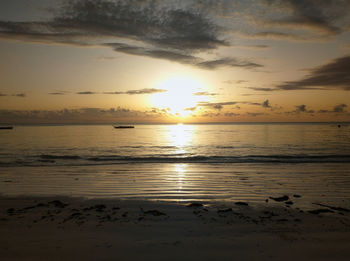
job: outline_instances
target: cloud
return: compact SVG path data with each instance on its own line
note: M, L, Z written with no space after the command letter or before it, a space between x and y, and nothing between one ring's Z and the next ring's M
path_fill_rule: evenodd
M2 93L0 93L0 97L12 96L15 97L24 98L28 96L24 93L19 93L10 95Z
M207 102L199 102L197 105L197 107L209 107L213 109L219 110L223 109L224 106L228 106L240 104L243 104L257 106L263 106L264 103L253 102L245 101L230 101L226 102L219 102L215 103Z
M19 97L23 98L27 96L26 95L25 93L17 93L19 94L14 94L11 96Z
M274 8L278 8L284 15L277 18L271 18L265 22L266 24L278 26L280 27L303 28L307 30L324 34L329 36L338 34L342 32L341 24L348 14L348 11L350 7L350 2L346 0L334 1L327 1L311 0L307 1L293 0L266 0L266 2Z
M214 49L220 46L228 45L225 41L219 38L220 28L216 25L203 13L194 10L186 9L186 10L170 8L161 4L150 1L130 1L122 0L116 1L100 0L96 1L90 0L69 0L56 12L56 16L51 21L39 22L17 22L1 21L0 26L2 35L8 37L17 37L15 36L42 38L45 40L74 42L74 40L84 40L84 37L115 37L140 41L164 48L168 48L182 50L203 50Z
M65 95L65 93L63 92L54 92L50 93L47 94L51 95Z
M249 116L255 117L258 116L265 115L265 113L262 113L250 112L245 113Z
M349 107L345 104L337 104L339 105L335 105L332 110L322 109L319 110L318 113L344 113L346 112L346 108Z
M162 89L150 88L145 88L143 89L132 90L124 91L106 92L102 92L86 91L76 92L76 94L83 95L91 95L100 94L119 95L124 94L131 95L150 94L166 92L167 90ZM64 92L55 92L51 93L48 94L52 95L63 95L66 93Z
M238 80L234 83L240 84L242 83L246 83L249 81L245 80Z
M345 104L338 104L340 105L336 105L333 109L333 112L340 113L341 113L345 112L345 108L348 106Z
M88 95L99 94L97 92L87 91L81 91L83 92L78 92L75 94L84 95Z
M277 89L284 90L350 90L350 56L346 56L335 59L324 65L315 68L310 70L310 74L303 79L296 81L288 81L277 86Z
M265 32L247 33L241 33L242 36L248 38L259 39L263 39L282 40L303 41L310 40L309 38L305 38L304 36L288 33L284 33L271 31L263 31Z
M210 61L201 62L197 64L195 64L199 67L206 69L212 69L210 70L216 69L220 67L236 67L249 69L253 69L263 67L263 65L251 61L236 59L238 58L221 58L223 59L219 59Z
M113 48L114 51L133 55L144 56L153 58L162 59L173 61L185 64L190 64L195 65L200 59L194 56L187 54L181 53L180 51L170 50L162 50L151 48L140 47L122 43L108 43L103 45Z
M294 106L297 108L296 111L301 112L306 112L307 110L306 109L306 105L303 104L303 105Z
M248 69L252 69L260 67L263 67L263 65L250 61L245 60L241 60L237 58L224 58L213 60L204 60L198 57L188 54L184 54L183 52L176 50L161 50L152 48L140 47L122 43L107 43L109 44L104 44L105 46L112 47L115 51L132 55L144 56L158 59L162 59L190 65L209 70L214 70L221 67L238 67Z
M244 80L234 80L236 81L232 80L225 80L227 81L223 81L223 83L230 84L238 84L247 83L250 81Z
M198 108L196 106L194 107L185 108L184 111L194 111Z
M203 92L195 92L197 93L193 93L193 95L198 96L215 96L220 94L217 93Z
M224 113L224 116L228 117L239 116L240 114L239 113L227 112L228 113Z
M146 88L142 89L136 90L131 90L123 92L115 91L117 92L104 92L104 94L124 94L133 95L146 94L150 94L166 92L167 90L162 89L150 88Z
M214 69L225 66L238 67L249 69L263 66L253 62L240 60L236 58L221 58L214 60L205 60L193 55L200 52L207 52L230 44L222 37L227 30L223 27L217 25L215 20L193 2L189 5L174 5L171 1L159 2L151 0L136 1L116 0L118 1L100 0L96 1L90 0L68 0L54 13L54 17L50 20L44 21L30 21L26 22L0 21L0 38L12 39L50 44L69 44L77 46L100 46L109 47L117 52L167 60L195 66L205 69ZM266 48L261 45L254 48Z
M270 88L256 87L247 87L245 88L257 91L264 91L266 92L279 90L275 88Z
M296 105L295 107L296 109L292 111L290 111L284 112L287 114L303 113L313 113L316 111L308 109L306 105L304 104L301 105Z
M119 107L110 109L92 108L69 109L55 110L0 110L0 116L1 122L12 123L54 123L111 123L119 121L120 122L151 122L153 121L158 122L162 119L161 117L165 115L166 111L159 109L160 110L147 111L133 110L126 108Z
M262 106L265 108L271 108L271 106L268 99L266 100L262 103Z
M101 56L97 58L99 61L108 61L116 59L116 57L112 56Z
M239 102L233 101L229 101L231 102L221 102L217 103L203 102L198 103L197 106L202 107L210 107L217 110L221 110L224 106L229 105L234 105L238 103Z
M259 45L240 45L235 47L237 47L247 49L251 49L255 50L266 49L270 47L269 45L261 44Z

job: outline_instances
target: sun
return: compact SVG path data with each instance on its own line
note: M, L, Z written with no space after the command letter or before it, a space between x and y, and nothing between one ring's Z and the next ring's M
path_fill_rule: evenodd
M206 97L193 95L198 92L204 89L202 84L197 80L191 77L185 76L173 76L162 81L155 87L158 89L162 89L166 90L166 92L154 94L151 99L152 105L158 108L164 109L168 109L171 114L183 117L188 116L199 101L205 101Z

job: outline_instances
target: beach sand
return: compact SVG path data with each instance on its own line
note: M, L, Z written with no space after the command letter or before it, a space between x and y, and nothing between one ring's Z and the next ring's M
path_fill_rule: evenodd
M266 204L254 205L234 202L202 204L180 203L102 199L90 199L53 197L55 198L0 197L0 260L149 260L319 260L350 260L350 213L348 209L337 208L336 206L315 206L316 211L310 212L294 208L283 201L279 202L271 199Z

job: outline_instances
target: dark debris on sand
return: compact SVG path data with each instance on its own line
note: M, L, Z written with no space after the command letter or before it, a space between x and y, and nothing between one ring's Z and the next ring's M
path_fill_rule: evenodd
M289 199L290 198L286 195L279 197L268 197L271 199L278 202L288 201Z
M314 210L309 210L308 212L312 214L317 214L315 215L322 213L333 213L335 212L329 209L316 209Z
M84 224L84 226L91 225L102 226L108 222L112 223L116 222L120 223L131 222L137 223L151 221L161 221L170 218L170 214L153 208L146 210L140 208L140 212L127 208L121 208L114 205L102 204L82 204L76 207L72 202L71 207L65 202L58 200L54 200L47 202L40 202L34 205L22 208L9 208L4 211L6 216L0 217L0 222L5 222L11 218L23 218L27 217L31 224L45 222L56 222L60 227L69 226L76 224L80 226ZM261 211L254 211L247 202L238 201L232 202L228 205L212 206L209 205L205 207L202 203L196 202L189 203L183 207L194 214L197 218L205 223L216 222L224 222L228 224L235 224L238 219L248 223L267 225L272 224L282 225L288 222L293 222L294 225L301 224L304 215L310 214L321 217L323 213L336 213L345 216L350 210L345 208L317 203L313 203L323 208L306 211L305 212L296 207L294 213L292 209L293 202L287 195L279 197L270 197L271 200L284 203L280 211L266 208ZM294 194L292 199L296 198Z
M166 216L166 214L157 210L150 210L146 211L144 211L142 212L147 215L160 216L164 216L162 215Z
M245 202L235 202L235 205L244 206L248 206L249 204Z
M185 207L187 207L194 208L203 207L203 204L202 203L194 202L189 204Z

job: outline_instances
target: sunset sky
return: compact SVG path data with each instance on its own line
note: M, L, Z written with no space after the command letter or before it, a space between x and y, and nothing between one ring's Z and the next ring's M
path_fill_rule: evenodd
M235 0L230 1L132 0L128 1L96 0L59 1L55 0L0 0L0 123L105 123L122 122L137 123L194 122L331 121L350 121L350 0Z

